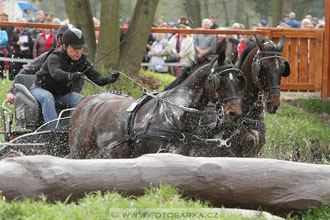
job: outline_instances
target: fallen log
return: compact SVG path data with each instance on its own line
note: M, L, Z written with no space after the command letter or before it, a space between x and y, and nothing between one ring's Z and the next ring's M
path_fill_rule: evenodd
M76 200L83 197L86 193L99 190L103 192L110 190L122 191L135 195L140 195L152 184L156 186L161 183L169 184L183 191L185 196L196 197L208 201L215 206L236 207L251 209L261 208L278 213L286 213L296 210L305 210L311 206L318 205L325 201L330 205L330 165L322 165L308 164L269 159L243 158L219 158L189 157L173 154L150 154L134 159L114 159L72 160L47 156L31 156L5 159L0 162L0 190L7 200L19 199L26 197L37 199L42 193L50 200L64 200L70 195L70 200Z

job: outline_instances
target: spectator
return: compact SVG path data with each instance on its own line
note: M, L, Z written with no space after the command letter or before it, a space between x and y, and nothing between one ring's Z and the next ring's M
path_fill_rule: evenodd
M310 20L312 23L312 17L313 19L312 15L306 15L305 18Z
M46 12L45 15L44 22L48 21L52 21L54 19L54 15L50 13Z
M179 20L179 24L178 22L177 27L181 24L184 24L185 26L189 26L187 17L185 16L181 16Z
M260 20L259 25L259 27L268 27L268 22L265 20Z
M239 44L239 40L233 37L233 35L226 35L226 37L222 40L218 46L217 51L216 53L218 54L221 52L219 51L225 50L225 54L226 58L231 57L236 53L238 44Z
M246 45L250 45L248 44L255 42L255 38L254 35L250 35L246 43ZM257 31L258 25L256 24L252 24L251 26L251 30L256 31Z
M212 24L210 29L218 29L219 27L217 23L216 25L215 18L215 17L211 15L210 17L209 15L209 18Z
M57 41L55 36L53 32L49 29L45 28L43 32L37 36L33 46L33 59L35 59L45 52L53 49L56 48L57 44ZM50 21L46 21L46 23L50 23Z
M36 22L39 23L44 23L45 19L45 16L43 10L39 10L37 15L37 19Z
M171 37L175 35L174 33L168 33L165 35L165 39L169 41L171 38ZM171 21L167 23L167 28L174 28L174 22Z
M165 38L164 40L165 34L163 33L155 33L155 38L156 40L152 45L149 52L148 53L148 57L150 57L150 59L149 63L151 64L149 68L152 71L163 73L169 72L168 71L168 66L163 64L165 64L163 57L164 56L170 55L171 49L169 43Z
M281 28L292 28L290 26L284 23L281 23L276 27Z
M171 49L178 59L178 62L184 64L189 64L193 61L194 57L194 55L193 38L186 34L176 34L170 39L169 43L171 47ZM174 66L173 69L174 75L177 76L181 74L181 66ZM184 24L180 24L178 28L183 29L187 29L187 28Z
M312 20L313 25L316 27L319 22L319 21L317 17L313 17Z
M304 18L301 23L302 28L314 28L314 27L311 20L308 18Z
M31 35L31 34L26 28L22 27L16 27L10 40L11 50L12 56L16 58L20 58L31 59L33 58L32 52L33 46L33 41ZM18 73L21 68L22 70L23 64L24 63L14 62L12 63L11 64L11 70L9 74L9 80L13 80ZM18 21L20 22L27 22L23 18Z
M233 23L232 28L234 30L239 30L244 29L244 25L239 23ZM242 36L238 34L239 35L234 35L232 36L240 41Z
M161 27L165 22L163 16L159 16L157 22L158 20L157 27Z
M283 19L279 21L278 26L283 23L287 22L289 19L289 15L286 13L285 13L282 18Z
M241 39L237 46L238 56L240 57L241 54L244 49L247 45L249 40L249 35L243 35L241 38Z
M195 52L198 60L200 60L206 56L210 55L214 53L216 49L217 40L217 36L213 34L196 34L195 37L194 42ZM211 21L208 19L203 19L202 24L202 28L205 29L210 29L211 25Z
M0 57L7 57L7 48L8 36L6 31L1 29L0 32ZM0 63L0 78L3 79L4 79L6 75L5 72L7 70L8 66L8 62L2 61Z
M325 28L325 23L323 22L321 22L317 24L316 28Z
M10 57L10 52L9 54L10 48L10 43L9 39L12 37L14 29L14 27L8 26L3 26L5 27L0 27L2 31L3 30L6 31L8 40L5 46L5 48L3 44L0 47L5 49L1 49L3 53L2 52L3 57ZM0 21L8 21L8 15L6 13L2 12L1 14L0 12ZM1 65L0 63L1 67L3 63L4 65L4 69L2 70L8 70L10 66L8 61L4 61Z
M131 21L131 18L127 18L127 21L124 25L125 28L128 28Z
M286 22L284 22L292 28L301 28L301 26L297 20L295 20L296 16L297 15L293 12L290 12L289 15L289 20Z

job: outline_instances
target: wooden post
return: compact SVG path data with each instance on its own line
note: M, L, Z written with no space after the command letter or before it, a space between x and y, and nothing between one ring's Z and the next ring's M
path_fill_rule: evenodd
M322 100L327 100L328 97L330 97L330 71L329 67L330 57L330 47L329 49L330 43L330 0L325 0L325 30L324 45L324 54L323 67L324 67L322 83L322 89L321 93L322 97Z

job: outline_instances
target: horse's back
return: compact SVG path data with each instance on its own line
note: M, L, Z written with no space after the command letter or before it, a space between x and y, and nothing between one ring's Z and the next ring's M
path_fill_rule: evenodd
M122 95L107 93L103 93L101 94L92 95L83 99L81 103L76 108L71 118L70 123L69 141L70 145L70 158L85 158L88 151L98 146L103 145L109 142L109 143L116 137L124 134L124 126L126 114L126 110L135 100Z

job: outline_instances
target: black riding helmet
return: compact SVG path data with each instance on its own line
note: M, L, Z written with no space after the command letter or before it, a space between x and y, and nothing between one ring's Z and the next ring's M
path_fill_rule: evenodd
M62 43L66 45L70 45L73 48L86 48L87 46L85 43L85 39L83 34L82 31L76 28L72 28L65 31L62 38Z
M75 28L75 26L71 24L64 24L63 26L62 24L58 30L57 34L56 39L60 38L59 40L59 44L63 44L62 39L64 32L69 29Z

